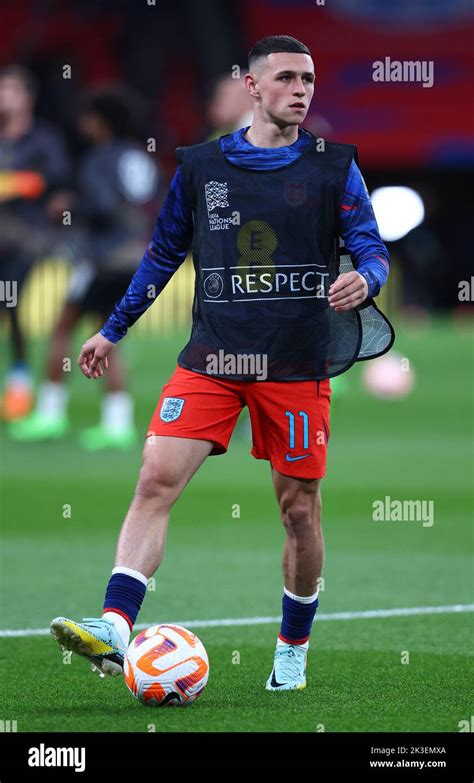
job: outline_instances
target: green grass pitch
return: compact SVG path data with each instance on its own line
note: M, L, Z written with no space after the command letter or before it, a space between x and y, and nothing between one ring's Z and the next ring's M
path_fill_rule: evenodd
M472 335L440 321L419 332L400 329L396 349L412 361L418 380L411 398L394 404L370 399L360 385L360 365L348 372L348 394L334 401L327 477L323 483L323 525L326 549L325 576L308 659L307 689L296 693L267 693L263 687L271 668L278 623L192 627L208 649L211 669L209 684L197 703L185 709L150 709L138 704L120 679L99 679L79 657L65 665L58 645L46 635L5 637L4 629L46 629L51 618L62 613L77 619L100 615L104 590L112 567L117 534L131 498L140 466L141 445L127 453L84 454L77 445L77 431L97 422L101 387L72 372L72 436L61 443L24 446L10 442L1 432L2 490L2 536L0 648L3 692L0 719L17 721L18 731L178 731L365 732L460 731L460 722L470 720L472 709L468 684L472 679L472 612L353 619L324 619L333 613L472 604L471 543L472 496L469 477L472 466ZM271 487L269 464L252 458L244 426L234 434L228 455L208 459L173 509L165 558L156 576L156 590L147 592L139 623L275 617L280 614L282 587L280 559L285 536ZM144 432L164 383L168 379L185 338L137 340L132 331L121 348L129 368L139 427ZM388 495L393 499L425 499L434 501L434 525L426 528L419 522L373 522L372 503ZM38 372L45 343L37 342L32 348ZM71 504L71 518L63 517L64 504ZM232 516L233 505L240 505L240 519ZM88 333L84 331L77 337L76 348ZM401 663L406 651L410 662Z

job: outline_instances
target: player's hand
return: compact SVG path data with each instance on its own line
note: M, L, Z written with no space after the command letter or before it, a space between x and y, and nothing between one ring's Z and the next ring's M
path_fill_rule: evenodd
M115 346L115 344L107 339L99 332L85 342L81 349L78 359L78 364L81 370L86 377L93 379L100 377L104 374L104 370L108 368L108 355Z
M342 312L353 309L365 301L368 295L368 285L366 280L361 274L356 271L349 272L340 274L336 280L330 287L328 293L328 304L337 312Z

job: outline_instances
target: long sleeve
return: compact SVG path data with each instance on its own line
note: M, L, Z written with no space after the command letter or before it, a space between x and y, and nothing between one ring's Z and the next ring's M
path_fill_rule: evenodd
M122 300L116 304L112 313L100 332L104 337L115 343L125 336L127 331L155 300L184 260L191 244L193 231L193 208L184 188L181 170L179 165L156 223L152 238Z
M350 254L355 267L359 273L363 275L367 281L369 290L368 294L372 297L376 296L389 277L390 261L387 249L380 236L376 220L367 190L362 176L357 164L353 161L349 170L339 215L340 225L340 233Z

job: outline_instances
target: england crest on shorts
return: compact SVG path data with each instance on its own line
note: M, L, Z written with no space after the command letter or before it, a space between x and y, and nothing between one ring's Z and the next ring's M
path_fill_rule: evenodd
M181 414L185 400L180 398L165 397L162 404L160 412L160 417L162 421L167 423L178 419Z

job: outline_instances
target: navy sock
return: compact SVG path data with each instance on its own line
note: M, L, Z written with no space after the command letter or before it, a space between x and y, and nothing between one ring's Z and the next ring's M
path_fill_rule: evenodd
M280 633L278 637L281 641L293 644L303 644L309 640L312 625L318 604L318 598L309 603L304 603L295 599L284 593L282 601L282 620Z
M117 573L112 575L108 583L103 608L103 612L110 611L116 612L125 618L132 630L145 595L147 587L144 583L132 576L122 573Z

